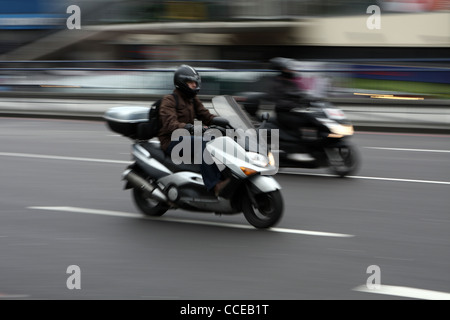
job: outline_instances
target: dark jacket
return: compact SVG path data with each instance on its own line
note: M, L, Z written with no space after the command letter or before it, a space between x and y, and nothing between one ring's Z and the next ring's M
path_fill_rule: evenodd
M275 103L275 108L276 112L287 112L293 108L305 106L307 99L304 93L292 79L288 79L280 76L270 79L266 92L268 94L266 99L271 102Z
M187 123L194 124L195 119L202 121L204 125L210 125L211 121L215 116L206 109L198 97L191 99L187 98L182 92L175 88L174 92L178 98L178 108L176 108L176 101L172 94L164 96L160 106L159 116L160 126L158 137L161 143L161 149L165 151L168 147L171 141L171 133L177 129L184 128Z
M285 78L280 76L277 76L270 79L266 91L268 94L268 100L273 102L277 102L286 98L288 95L290 93L299 91L299 89L295 82L290 79Z

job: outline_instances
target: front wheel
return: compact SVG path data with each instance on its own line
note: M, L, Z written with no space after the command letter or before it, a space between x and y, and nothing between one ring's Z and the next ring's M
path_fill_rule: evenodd
M133 188L132 192L134 201L136 205L142 213L148 216L161 216L170 208L165 203L161 203L156 200L151 199L145 196L145 193L141 190L137 188Z
M329 169L332 173L337 175L340 177L344 177L355 173L359 169L360 163L360 157L358 152L356 148L351 145L346 146L342 146L333 148L326 149L326 153L328 157L328 161Z
M279 190L273 192L257 194L253 195L255 200L256 204L253 203L250 196L246 196L243 200L243 213L246 219L250 224L256 228L269 228L275 225L281 219L283 212L284 208L283 199Z

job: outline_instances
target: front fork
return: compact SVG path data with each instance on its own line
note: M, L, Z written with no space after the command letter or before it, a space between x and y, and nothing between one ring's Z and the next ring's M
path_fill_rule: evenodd
M253 192L252 191L249 185L250 184L245 184L246 189L247 191L247 195L250 199L252 204L255 208L259 208L258 202L257 202Z

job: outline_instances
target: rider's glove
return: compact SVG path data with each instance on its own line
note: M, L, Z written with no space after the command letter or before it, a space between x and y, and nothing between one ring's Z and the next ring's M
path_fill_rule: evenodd
M194 133L194 125L190 123L187 123L184 128L185 129L189 131L191 135L192 134Z

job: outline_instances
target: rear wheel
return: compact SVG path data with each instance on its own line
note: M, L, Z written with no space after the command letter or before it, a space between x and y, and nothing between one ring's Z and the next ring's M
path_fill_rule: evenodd
M145 195L145 192L137 188L133 188L132 192L134 201L136 205L142 213L148 216L162 216L169 208L169 206L163 203L161 203L156 200L149 198Z
M279 190L273 192L257 194L253 195L255 199L257 205L253 204L249 196L244 197L242 205L243 205L243 212L246 219L250 224L256 228L269 228L273 226L278 223L282 216L284 208L283 200L281 194Z
M358 152L354 146L348 145L350 146L344 146L332 148L327 149L326 151L328 158L329 170L340 177L344 177L355 173L359 169L360 161L360 157Z

